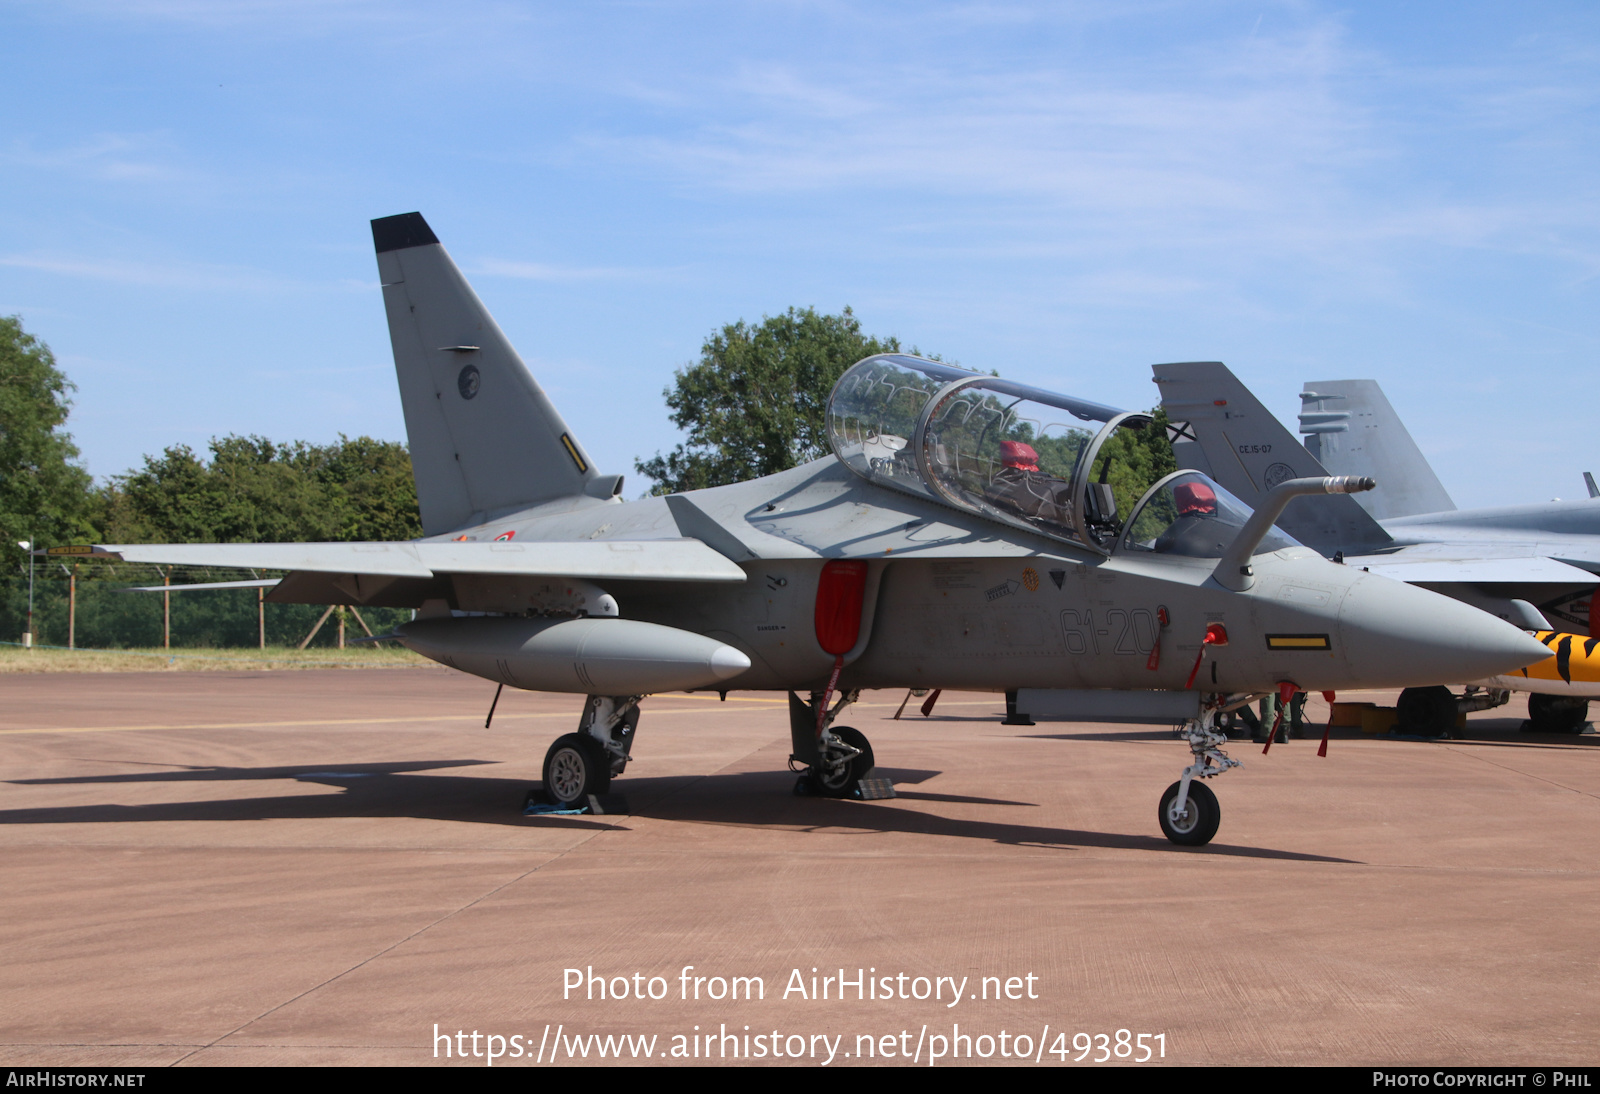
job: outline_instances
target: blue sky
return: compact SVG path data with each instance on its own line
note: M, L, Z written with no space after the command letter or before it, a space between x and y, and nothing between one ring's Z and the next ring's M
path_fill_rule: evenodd
M50 344L78 389L70 426L95 476L117 474L167 446L235 432L325 442L342 433L404 438L367 221L421 209L604 471L632 472L633 460L676 444L660 391L720 325L805 305L854 308L866 329L986 370L1131 409L1152 405L1151 362L1223 359L1291 424L1302 380L1378 378L1461 506L1581 496L1600 387L1600 123L1600 8L1591 3L716 3L414 3L368 0L11 1L0 8L7 63L0 71L0 308Z

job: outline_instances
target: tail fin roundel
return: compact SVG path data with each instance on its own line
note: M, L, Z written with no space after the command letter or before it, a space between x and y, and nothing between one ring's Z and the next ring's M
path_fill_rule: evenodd
M426 534L435 535L480 523L510 512L569 497L610 497L617 477L601 476L419 212L372 220L372 228L423 525Z

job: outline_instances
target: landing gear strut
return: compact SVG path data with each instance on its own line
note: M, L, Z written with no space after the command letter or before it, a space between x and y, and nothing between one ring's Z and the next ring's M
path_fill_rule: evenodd
M1158 817L1163 833L1173 842L1181 845L1196 846L1208 843L1216 833L1220 820L1220 805L1209 787L1194 780L1211 778L1241 764L1221 752L1221 746L1227 743L1227 736L1215 728L1216 709L1204 709L1198 717L1187 724L1182 731L1190 746L1195 761L1182 772L1180 780L1171 785L1162 796L1158 810Z
M581 805L588 796L607 793L612 777L622 774L628 762L639 717L638 701L642 696L588 696L577 732L560 736L547 751L543 767L543 789L554 803L562 805Z
M824 699L821 693L813 693L809 704L790 692L790 707L792 743L791 768L799 772L794 792L801 796L868 799L894 796L892 786L885 780L869 778L876 764L872 746L865 735L853 727L835 725L836 718L859 697L858 689L842 693L837 703L823 715L822 733L817 733L816 705Z

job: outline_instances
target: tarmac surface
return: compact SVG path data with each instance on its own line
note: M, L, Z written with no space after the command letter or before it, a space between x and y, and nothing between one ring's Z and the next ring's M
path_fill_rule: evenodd
M552 738L575 728L581 698L507 691L486 730L491 684L440 669L349 672L47 675L5 678L0 712L0 1058L8 1065L458 1064L503 1066L629 1062L642 1051L655 1063L910 1064L985 1064L1108 1062L1161 1064L1576 1065L1596 1063L1600 1000L1595 927L1600 739L1518 734L1525 702L1471 716L1464 741L1391 741L1336 729L1325 760L1312 740L1230 747L1246 766L1212 782L1224 810L1217 840L1198 850L1171 846L1157 828L1156 802L1189 755L1165 728L1000 724L1000 696L946 693L931 717L890 718L904 693L869 693L846 720L867 734L899 797L870 803L794 797L781 696L659 696L646 700L621 815L524 818L520 808ZM763 997L728 999L731 977L759 978ZM608 996L589 999L591 969Z

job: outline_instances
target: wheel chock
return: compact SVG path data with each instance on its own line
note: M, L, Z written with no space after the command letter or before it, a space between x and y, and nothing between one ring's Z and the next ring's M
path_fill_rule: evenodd
M862 801L891 799L896 796L893 781L886 778L863 778L858 781L857 786L852 795L853 799Z
M623 795L614 793L607 793L599 795L587 794L588 812L594 815L631 815L627 800Z

